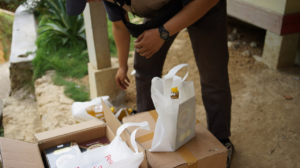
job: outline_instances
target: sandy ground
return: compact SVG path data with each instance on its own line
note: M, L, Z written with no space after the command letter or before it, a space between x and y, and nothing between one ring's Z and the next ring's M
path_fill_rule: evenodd
M242 56L242 52L248 50L253 55L261 56L262 54L265 32L264 30L259 29L243 25L238 25L231 23L228 28L229 34L236 27L241 38L235 41L241 44L236 50L230 48L230 57L229 66L230 82L232 93L232 122L231 126L232 136L230 137L236 149L232 163L231 168L264 168L268 167L277 168L300 168L300 126L299 122L300 118L300 67L293 67L281 70L273 70L269 69L263 64L258 62L251 56ZM187 80L193 80L195 85L197 105L197 117L206 127L206 117L201 95L201 90L199 74L195 62L188 34L187 32L182 31L173 44L168 54L164 67L163 74L166 74L172 67L181 63L188 63L190 66L190 72ZM131 81L131 85L126 93L128 107L136 108L135 87L134 76L129 75L133 68L133 59L129 59L129 70L128 74ZM253 48L249 46L252 41L256 42L259 47ZM285 100L284 95L290 95L294 100ZM183 75L184 71L178 74Z

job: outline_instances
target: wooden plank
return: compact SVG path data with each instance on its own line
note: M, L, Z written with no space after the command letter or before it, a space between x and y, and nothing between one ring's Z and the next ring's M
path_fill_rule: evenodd
M247 22L254 25L264 29L268 30L277 34L281 33L282 22L283 18L283 14L282 14L272 11L266 9L249 3L236 0L228 0L227 3L227 7L228 15Z
M285 14L286 5L287 1L291 1L289 0L241 0L239 1L243 1L254 5L257 6L264 8L271 11L277 12L281 14ZM297 1L299 0L295 0Z
M295 60L299 38L299 34L292 34L281 36L269 31L267 31L264 46L262 60L262 62L266 64L269 68L274 69L289 67L293 66L295 62Z

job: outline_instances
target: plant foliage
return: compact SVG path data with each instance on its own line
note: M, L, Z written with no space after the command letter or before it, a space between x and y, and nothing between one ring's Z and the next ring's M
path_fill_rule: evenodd
M54 49L56 50L61 47L71 47L86 46L86 40L85 33L83 15L73 16L69 16L66 12L66 8L64 0L49 0L45 2L49 8L49 15L43 17L39 25L39 35L47 34L47 38L44 39L44 41L41 41L41 44L46 44L52 42Z
M88 88L87 88L83 85L78 85L77 83L69 81L67 81L62 77L58 75L56 75L53 79L55 85L57 85L64 86L65 88L64 94L72 99L76 101L84 102L89 100L89 93Z
M52 44L51 43L47 46L39 47L36 53L36 57L33 61L32 63L34 67L34 80L40 77L44 74L45 71L50 70L56 70L56 73L64 77L68 77L81 78L88 74L87 65L88 61L89 61L87 53L82 47L78 47L73 49L67 48L60 48L59 50L55 51L51 49Z

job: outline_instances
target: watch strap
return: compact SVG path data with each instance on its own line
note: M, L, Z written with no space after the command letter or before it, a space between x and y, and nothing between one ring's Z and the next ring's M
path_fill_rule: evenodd
M161 26L158 27L158 28L160 35L160 37L166 41L170 39L170 35L168 31L165 29L163 25ZM163 34L165 31L168 35L168 37L167 38L163 38L162 36L162 32Z

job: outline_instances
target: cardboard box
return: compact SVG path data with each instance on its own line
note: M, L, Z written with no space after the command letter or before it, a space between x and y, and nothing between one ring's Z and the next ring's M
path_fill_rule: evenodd
M158 115L156 111L150 111L123 118L123 123L134 122L148 121L150 125L150 131L144 130L138 131L136 136L136 140L146 151L147 156L148 166L154 168L170 168L174 167L179 168L197 168L195 167L204 168L225 168L227 160L227 149L203 126L197 121L196 128L196 136L187 143L174 152L151 152L147 151L151 148L155 128ZM135 128L133 127L128 128L129 132L132 132Z
M93 120L49 131L35 134L38 144L33 144L6 138L0 138L0 146L3 164L3 167L8 168L45 168L42 158L41 154L45 149L62 144L70 142L74 142L81 143L106 136L110 142L114 139L117 130L121 124L113 115L108 113L106 117L110 119L109 120L106 125L99 121ZM121 135L121 138L126 141L129 146L133 149L130 142L130 136L128 132L124 131ZM146 156L140 167L143 168L147 168ZM138 144L139 151L145 152L143 148Z

